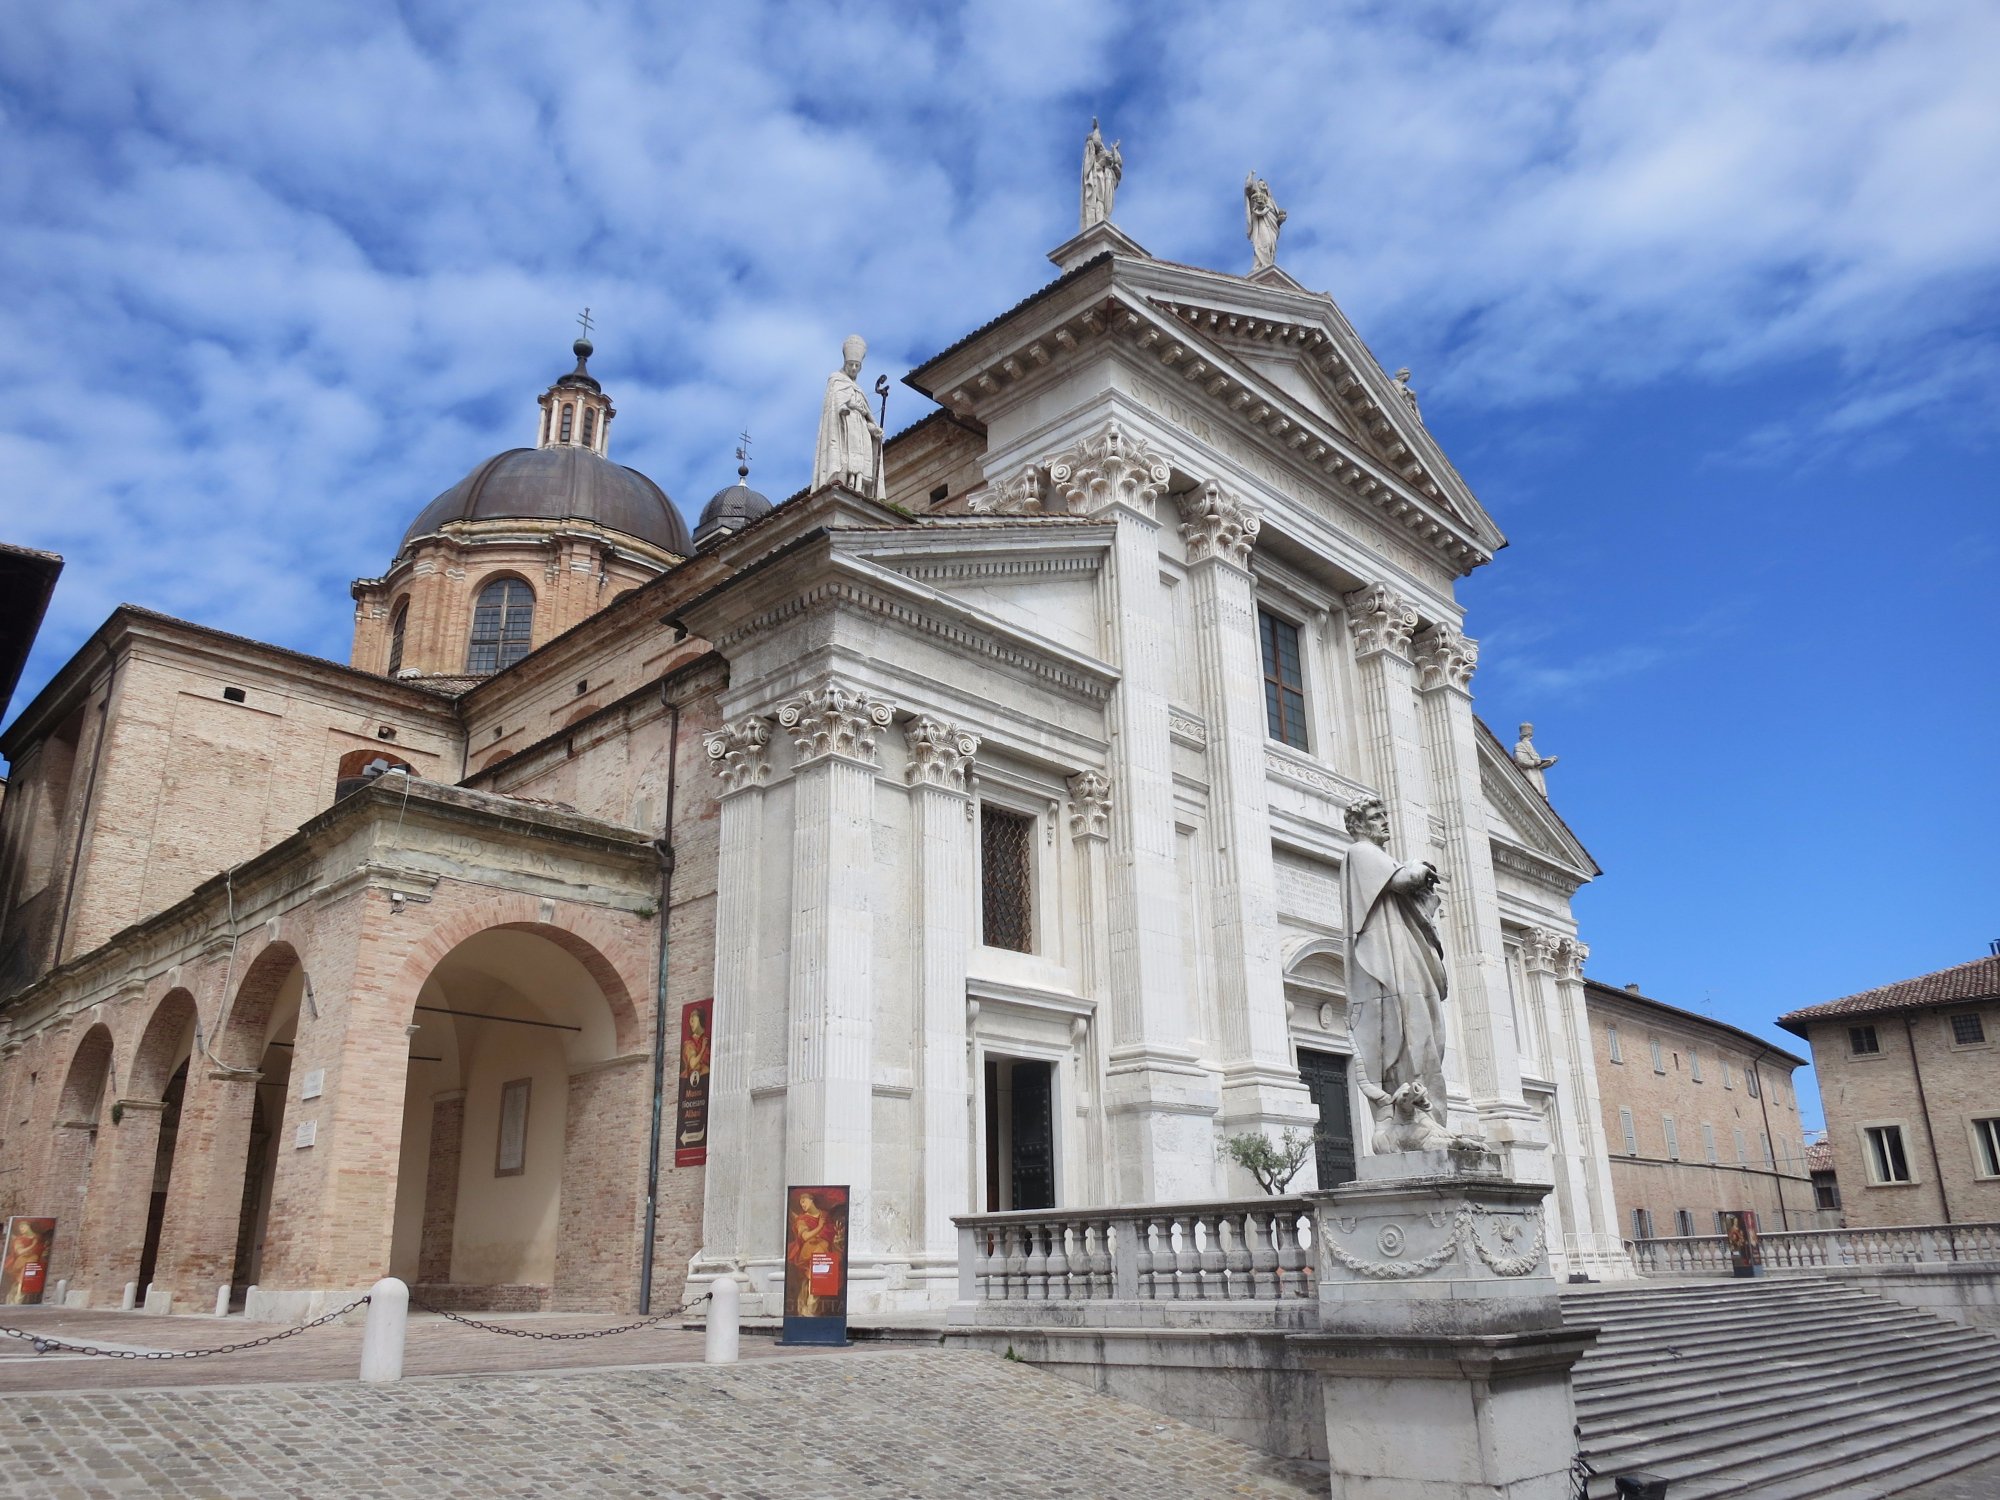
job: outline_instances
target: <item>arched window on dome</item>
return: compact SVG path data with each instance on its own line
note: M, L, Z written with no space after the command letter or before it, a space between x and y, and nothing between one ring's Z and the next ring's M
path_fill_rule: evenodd
M595 444L597 423L597 413L595 408L586 408L584 413L583 432L583 446L594 448Z
M569 443L572 438L574 410L574 404L565 403L561 410L559 441L563 443Z
M531 650L534 597L531 587L521 579L509 577L493 580L481 590L475 605L467 663L468 674L485 674L499 670L520 660Z
M395 606L390 627L390 643L387 668L387 675L394 676L399 672L403 664L409 603L405 598Z

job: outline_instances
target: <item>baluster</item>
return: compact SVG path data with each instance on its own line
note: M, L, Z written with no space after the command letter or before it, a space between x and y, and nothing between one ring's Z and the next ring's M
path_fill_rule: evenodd
M1229 1294L1225 1275L1227 1261L1222 1235L1223 1215L1215 1210L1197 1216L1195 1223L1200 1235L1200 1295L1203 1300L1225 1300Z
M1250 1257L1251 1296L1259 1300L1277 1300L1283 1295L1278 1275L1278 1257L1274 1241L1274 1222L1278 1215L1276 1210L1256 1210L1245 1217L1251 1234L1249 1253Z
M1092 1230L1094 1245L1091 1263L1091 1296L1100 1299L1109 1299L1116 1295L1115 1261L1112 1243L1113 1227L1109 1219L1093 1220Z
M1296 1214L1288 1210L1278 1210L1271 1220L1275 1244L1277 1297L1281 1300L1288 1296L1305 1296L1304 1281L1305 1253L1299 1242Z
M1044 1246L1045 1226L1033 1222L1023 1226L1026 1243L1026 1254L1024 1258L1024 1296L1029 1300L1039 1301L1047 1299L1047 1259Z
M1051 1226L1047 1270L1049 1295L1052 1300L1067 1300L1071 1297L1069 1245L1069 1225L1059 1221Z
M1174 1226L1176 1237L1176 1297L1189 1302L1201 1298L1201 1260L1196 1217L1190 1214L1175 1215Z
M1120 1232L1129 1232L1133 1238L1137 1288L1139 1299L1156 1301L1159 1297L1154 1243L1156 1224L1150 1213L1127 1220Z
M1218 1225L1226 1236L1224 1245L1223 1296L1235 1300L1249 1300L1255 1296L1249 1240L1250 1211L1233 1210L1218 1217Z
M1006 1295L1009 1300L1020 1300L1027 1296L1025 1274L1026 1250L1023 1227L1017 1224L1004 1225L1001 1231L1005 1252L1005 1275Z

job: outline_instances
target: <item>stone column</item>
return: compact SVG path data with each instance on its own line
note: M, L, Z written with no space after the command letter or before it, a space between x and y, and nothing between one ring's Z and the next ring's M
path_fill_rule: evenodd
M1576 1157L1583 1180L1577 1200L1588 1211L1579 1210L1578 1234L1585 1240L1579 1249L1606 1270L1629 1274L1629 1257L1624 1248L1609 1167L1609 1143L1602 1138L1603 1110L1585 1005L1583 967L1589 955L1589 946L1574 938L1562 937L1554 945L1553 975L1555 1002L1547 1011L1562 1037L1570 1068L1571 1102L1565 1116L1577 1138Z
M1373 584L1345 596L1359 683L1363 774L1379 791L1389 813L1394 852L1404 860L1424 858L1430 848L1422 739L1417 717L1411 642L1418 623L1416 607L1385 584Z
M1088 1112L1085 1194L1091 1203L1107 1203L1114 1186L1104 1143L1106 1049L1104 1039L1111 980L1106 861L1113 796L1112 781L1100 771L1086 770L1068 778L1070 832L1077 853L1084 907L1080 959L1085 995L1094 1008L1082 1049L1091 1094Z
M1548 1181L1543 1124L1520 1093L1518 1046L1507 979L1496 882L1493 873L1469 684L1477 665L1477 643L1442 620L1428 627L1416 640L1414 658L1433 809L1443 823L1444 916L1446 951L1466 1082L1484 1134L1503 1155L1509 1174L1521 1180Z
M1191 1054L1183 976L1168 710L1172 619L1161 577L1156 503L1165 493L1170 468L1150 446L1115 421L1050 462L1051 485L1067 511L1111 522L1116 527L1109 567L1102 576L1100 600L1112 654L1122 676L1108 708L1111 771L1122 790L1112 809L1107 871L1110 1007L1107 1100L1119 1202L1154 1202L1204 1196L1214 1190L1213 1116L1220 1102L1212 1079Z
M704 1177L703 1259L738 1260L748 1252L752 1163L750 1075L755 1046L754 1019L759 972L757 935L761 905L761 845L765 787L770 775L770 722L752 714L725 725L705 739L707 757L721 784L715 932L713 1051L708 1136L712 1149Z
M459 1189L466 1090L460 1088L434 1094L416 1281L429 1285L450 1281L457 1197Z
M120 1099L106 1113L90 1175L90 1192L84 1207L76 1288L89 1293L92 1305L108 1305L137 1274L142 1258L165 1104L160 1100Z
M974 883L968 774L980 737L922 714L905 726L908 754L906 774L912 800L916 986L920 1049L919 1097L922 1243L925 1258L956 1272L957 1231L951 1216L972 1211L967 1157L969 1083L967 1070L966 981L971 942L970 917Z
M206 1065L198 1055L188 1075L153 1283L184 1305L200 1306L213 1297L215 1287L232 1279L245 1184L253 1111L260 1074L251 1069L227 1069Z
M876 1249L871 1186L872 1132L873 913L870 903L878 732L890 723L894 706L831 676L778 708L777 719L794 741L793 906L790 939L790 1032L786 1105L786 1163L789 1182L846 1184L850 1186L850 1251L857 1260Z
M1253 503L1209 481L1180 498L1200 702L1206 723L1210 821L1213 846L1210 943L1218 1001L1224 1118L1229 1133L1275 1125L1311 1123L1314 1110L1291 1062L1281 964L1276 946L1277 915L1265 767L1267 717L1262 694L1254 585L1248 564L1261 521ZM1235 1186L1247 1192L1255 1186L1246 1178Z

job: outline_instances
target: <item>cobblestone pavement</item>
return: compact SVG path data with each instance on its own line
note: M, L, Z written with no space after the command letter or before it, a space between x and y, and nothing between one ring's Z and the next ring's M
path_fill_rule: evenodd
M887 1500L891 1497L1120 1497L1324 1497L1325 1472L1284 1463L1206 1432L992 1356L937 1350L778 1358L724 1368L690 1365L610 1371L414 1379L391 1386L315 1383L12 1396L0 1401L0 1496L75 1500L146 1495L226 1500L278 1497L624 1496L727 1500Z
M24 1340L0 1336L0 1393L175 1387L253 1382L354 1379L358 1372L362 1313L356 1310L349 1318L256 1350L197 1359L125 1360L59 1352L37 1355ZM588 1340L554 1341L510 1337L467 1328L432 1315L411 1315L404 1368L411 1375L502 1372L701 1361L704 1336L669 1325ZM112 1311L9 1308L0 1311L0 1323L32 1333L95 1346L163 1350L215 1347L282 1331L280 1326L204 1316L157 1317ZM556 1332L612 1327L632 1320L615 1315L483 1314L480 1320L508 1327ZM746 1332L741 1345L745 1360L797 1352Z

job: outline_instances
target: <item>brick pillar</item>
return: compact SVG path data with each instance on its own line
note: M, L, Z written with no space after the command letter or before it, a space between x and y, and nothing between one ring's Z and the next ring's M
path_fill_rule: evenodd
M232 1279L243 1198L253 1111L259 1074L252 1070L190 1068L174 1159L154 1281L184 1305L212 1302L216 1286Z
M33 1211L51 1215L57 1219L56 1235L50 1249L45 1298L52 1303L55 1283L60 1279L74 1279L84 1235L83 1226L95 1157L94 1123L76 1120L58 1120L52 1129L43 1199L50 1206Z
M455 1217L459 1185L466 1091L459 1089L436 1094L434 1098L417 1275L420 1283L441 1283L450 1281Z
M644 1229L644 1175L650 1054L638 1053L582 1068L569 1077L551 1308L559 1310L635 1310L637 1303L638 1257ZM684 1267L656 1267L655 1307L670 1306L679 1293L674 1281Z
M136 1278L143 1254L164 1106L162 1100L118 1100L111 1112L121 1117L101 1130L81 1227L81 1253L76 1282L98 1304L121 1295L124 1284Z

